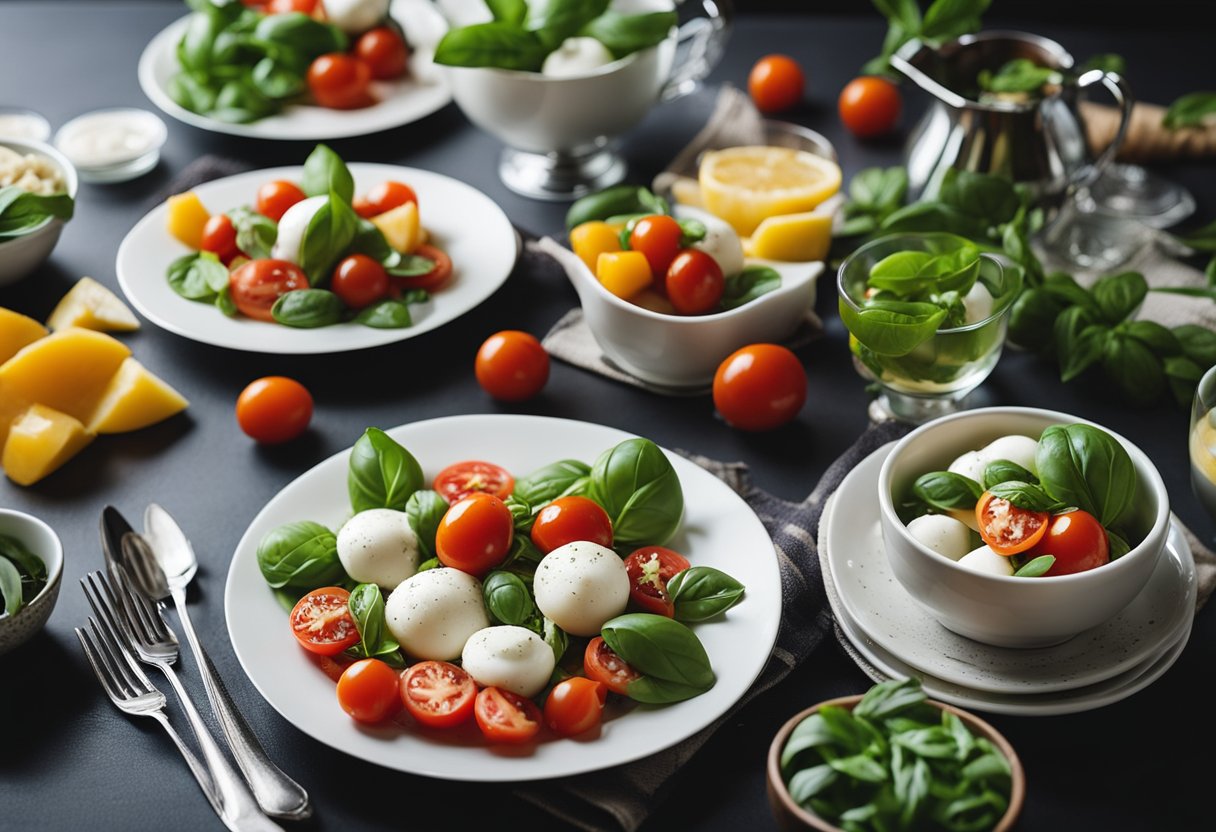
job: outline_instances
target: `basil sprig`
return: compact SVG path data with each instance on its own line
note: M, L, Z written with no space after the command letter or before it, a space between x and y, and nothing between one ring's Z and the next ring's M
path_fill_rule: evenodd
M421 467L413 455L379 428L369 427L355 444L350 453L348 465L348 492L352 509L356 513L373 508L389 508L401 511L406 509L409 498L424 485L425 480Z
M379 585L364 582L353 589L348 600L348 609L355 623L360 636L360 642L348 651L357 658L371 658L378 657L385 660L395 659L400 661L399 649L400 645L388 630L385 621L385 604Z
M924 503L933 508L943 511L974 508L983 492L981 485L963 475L946 471L923 473L913 484L913 495Z

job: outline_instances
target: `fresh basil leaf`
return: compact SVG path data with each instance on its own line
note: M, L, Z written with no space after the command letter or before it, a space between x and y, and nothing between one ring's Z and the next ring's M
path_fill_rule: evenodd
M451 29L444 36L437 46L433 59L436 64L464 67L490 67L513 70L539 72L550 49L536 32L524 30L506 22L490 22Z
M1134 466L1127 452L1118 441L1101 429L1086 424L1052 425L1040 436L1035 462L1041 484L1052 497L1067 505L1075 506L1092 514L1108 529L1114 526L1136 499L1138 482Z
M735 309L781 287L781 275L775 270L766 266L750 266L744 268L740 273L726 278L720 304L724 310Z
M626 690L626 695L633 700L646 704L666 704L683 701L697 696L705 692L705 688L694 686L650 676L643 676L629 683Z
M1051 512L1065 507L1062 503L1052 498L1041 486L1023 481L1011 480L994 484L987 489L993 496L1007 501L1018 508L1034 512Z
M935 335L947 312L934 304L922 302L908 302L872 301L860 309L856 309L842 297L839 301L840 315L848 330L858 341L878 355L893 356L904 356Z
M680 248L686 248L692 246L692 244L704 239L708 233L705 224L698 220L689 218L677 219L681 232Z
M372 658L396 652L400 646L386 626L385 619L385 603L379 586L371 583L361 583L351 591L348 601L348 610L355 623L360 636L360 643L351 649L354 655L363 658Z
M0 555L0 600L4 601L3 612L8 616L15 616L25 604L22 588L22 576L16 565L5 556Z
M541 635L543 639L550 647L554 654L556 664L560 662L567 650L569 641L567 634L551 620L546 617L542 621Z
M677 573L668 583L667 589L674 606L674 617L677 621L688 622L704 621L723 613L741 601L745 590L745 586L726 573L712 567L695 566Z
M441 565L436 557L432 557L420 563L417 571L420 572L426 571L440 567Z
M579 35L591 37L599 41L618 59L654 46L664 41L678 24L677 12L657 12L627 15L612 11L608 11L585 24L579 31Z
M308 520L280 525L261 539L257 551L257 561L263 577L273 589L292 588L306 591L338 583L345 579L346 574L338 557L335 533L320 524Z
M1113 531L1108 529L1107 532L1109 551L1109 559L1113 561L1125 555L1131 550L1131 546L1125 538L1119 534Z
M331 24L317 20L301 12L290 12L263 16L252 33L256 39L269 42L301 54L307 62L327 53L345 52L350 41L343 31ZM326 188L318 192L323 194L330 189Z
M1177 336L1169 329L1153 321L1138 320L1123 323L1119 325L1118 331L1122 334L1140 341L1157 355L1161 357L1176 356L1182 352L1182 346Z
M925 11L920 31L924 37L932 39L949 39L977 31L981 28L980 18L990 5L991 0L935 0Z
M214 109L219 90L188 72L179 72L171 77L168 84L168 94L173 101L183 108L195 113L204 114Z
M913 494L929 506L944 511L955 509L973 509L984 491L980 484L963 475L946 471L926 473L917 478L913 485Z
M822 746L830 746L838 743L838 739L827 726L823 717L818 713L813 713L804 719L795 727L782 750L780 764L782 770L788 774L791 767L801 752Z
M550 464L516 480L512 496L528 504L530 513L533 506L537 509L559 497L574 495L582 496L589 485L590 466L582 461L567 459Z
M1017 58L1006 63L994 72L987 70L981 70L977 77L980 88L985 91L996 93L1025 93L1038 94L1046 84L1059 84L1063 78L1062 74L1056 70L1040 65L1029 59Z
M436 264L434 260L415 254L399 254L391 266L386 266L386 271L390 276L403 277L426 275L434 269Z
M908 188L908 176L905 168L897 166L888 168L867 168L854 175L849 185L849 195L852 203L876 214L885 216L903 204Z
M530 8L531 18L528 22L528 27L536 31L543 43L551 50L556 48L566 39L574 35L588 23L604 14L608 8L611 0L550 0L539 8L534 7Z
M1189 407L1193 400L1197 386L1204 373L1204 369L1187 357L1179 355L1167 357L1163 361L1163 369L1168 384L1177 402L1180 407Z
M664 199L655 195L645 187L629 185L615 186L581 198L573 203L567 213L565 223L568 230L589 221L602 221L616 216L625 215L670 214L670 208Z
M23 576L23 580L27 578L34 582L45 583L48 575L46 565L39 557L27 549L23 543L14 537L8 535L0 534L0 554L13 562Z
M831 768L852 778L864 782L881 783L888 779L888 772L879 762L863 754L829 760L828 764Z
M985 235L987 228L982 220L941 202L927 201L919 201L895 210L882 221L881 228L886 233L905 233L946 232L969 238L978 238Z
M383 299L363 309L354 316L354 322L373 328L386 329L406 328L412 325L412 317L407 304L399 300L393 299Z
M1146 405L1155 403L1165 394L1167 383L1162 362L1151 350L1138 340L1115 334L1105 340L1102 359L1104 369L1107 375L1130 401Z
M249 75L246 74L225 82L220 89L213 109L210 114L213 118L230 123L247 123L264 117L277 111L278 105L259 90Z
M664 452L652 442L643 438L634 438L622 442L600 455L592 469L588 495L606 511L612 521L615 543L620 546L661 545L671 538L682 520L684 503L683 494L678 476Z
M1126 74L1126 61L1124 57L1115 53L1102 53L1090 56L1080 64L1077 71L1082 74L1088 71L1096 69L1106 72L1121 74Z
M399 259L399 255L388 243L380 229L368 219L360 218L356 224L355 233L348 248L348 254L364 254L385 266L396 265Z
M339 323L346 306L335 293L322 289L302 289L285 293L279 296L271 310L272 317L277 323L296 328L317 328Z
M1170 104L1163 118L1162 125L1169 129L1203 125L1209 116L1216 113L1216 92L1204 91L1190 93L1182 96Z
M962 776L971 781L978 781L995 778L1009 778L1011 774L1011 769L1008 762L1001 753L987 753L968 763L962 770Z
M1038 577L1043 575L1054 565L1056 558L1052 555L1042 555L1032 559L1016 570L1013 574L1014 577Z
M825 763L796 772L789 780L787 787L792 799L800 805L806 805L811 798L821 794L839 780L839 773L829 765Z
M270 257L278 232L277 223L264 215L243 206L226 212L235 229L237 246L240 251L251 259L266 259Z
M219 289L229 285L229 272L213 253L207 252L197 252L177 259L171 263L167 275L168 282L173 291L183 297L191 300L211 302Z
M9 239L31 233L45 226L55 219L68 220L74 215L74 199L66 193L43 195L31 193L16 185L0 187L0 240Z
M301 179L301 188L307 196L316 196L337 194L338 199L349 207L354 195L354 184L353 177L344 161L330 148L324 144L318 144L305 161ZM354 235L352 230L351 239Z
M1058 337L1056 343L1062 381L1067 382L1075 378L1102 358L1108 341L1113 337L1109 327L1099 324L1085 326L1078 332L1070 328L1071 320L1057 326ZM1073 309L1085 312L1080 306ZM1065 316L1061 316L1059 320L1065 320Z
M938 194L940 201L968 215L979 218L990 225L998 225L1013 220L1022 204L1012 182L1006 176L953 169L947 171Z
M420 465L412 455L379 428L369 427L355 444L350 454L348 469L348 490L352 509L355 513L372 508L388 508L404 510L411 495L423 487L425 480Z
M527 17L528 11L528 4L523 0L486 0L486 4L490 11L494 21L508 24L517 27L522 27Z
M874 721L886 720L899 715L916 706L923 704L927 699L918 681L911 678L889 680L872 686L855 707L853 712L854 716Z
M601 630L601 635L612 649L627 663L644 676L653 677L704 691L708 690L715 684L715 676L701 642L687 626L664 616L645 613L628 613L606 621Z
M988 463L984 470L982 485L984 489L989 490L996 484L1011 481L1018 481L1037 485L1040 481L1034 474L1022 466L1009 460L999 459Z
M528 626L530 621L536 616L536 608L530 592L520 577L510 571L498 570L488 574L483 581L483 595L487 610L495 622L505 625Z
M1056 320L1065 307L1063 303L1045 289L1037 287L1027 289L1021 293L1012 306L1008 326L1008 335L1011 341L1026 348L1040 350L1054 342L1054 328Z
M254 66L251 75L252 82L262 94L272 99L284 99L303 92L307 87L305 79L294 67L270 57L261 58Z
M318 209L309 222L301 240L298 266L307 274L313 286L323 285L329 281L333 268L349 247L357 230L358 218L348 200L344 200L337 191L331 191L328 201Z
M426 558L434 556L436 551L435 544L437 531L441 521L448 508L448 502L434 490L420 489L413 492L406 501L404 510L407 515L407 520L418 541L420 549Z
M1098 306L1100 313L1110 325L1121 323L1140 306L1147 294L1148 288L1147 283L1143 275L1137 272L1127 272L1121 274L1104 276L1094 283L1091 292Z
M230 286L225 285L216 295L214 301L216 308L223 314L228 317L234 317L240 312L231 295Z
M1216 365L1216 332L1202 326L1193 324L1184 324L1173 329L1174 335L1178 338L1183 354L1201 367L1206 368Z

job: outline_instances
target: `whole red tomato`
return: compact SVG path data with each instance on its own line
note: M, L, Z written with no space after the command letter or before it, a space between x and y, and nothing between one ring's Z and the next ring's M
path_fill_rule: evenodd
M787 55L774 54L763 57L753 66L748 79L748 90L758 109L766 113L771 113L790 109L801 101L805 85L805 76L799 64Z
M897 86L884 78L873 76L863 76L853 80L843 88L838 101L839 115L846 127L858 138L870 138L886 134L892 130L898 120L902 106L902 99Z
M791 351L784 347L772 344L754 344L742 348L723 361L716 371L713 384L713 400L718 411L729 424L740 429L752 431L768 430L787 423L796 416L806 399L807 379L801 363Z

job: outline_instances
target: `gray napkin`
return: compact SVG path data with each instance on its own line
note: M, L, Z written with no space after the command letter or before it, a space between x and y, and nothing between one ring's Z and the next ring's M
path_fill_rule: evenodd
M774 541L782 584L782 617L776 643L767 665L756 682L724 717L677 745L642 760L601 772L519 787L515 793L576 827L594 832L623 830L631 832L641 825L651 810L663 800L668 780L700 749L716 729L759 694L780 682L820 644L833 625L817 554L816 533L825 503L849 471L876 449L907 432L907 426L889 423L870 427L825 473L809 496L799 503L783 501L753 486L743 463L724 463L689 454L689 458L726 482L753 508Z

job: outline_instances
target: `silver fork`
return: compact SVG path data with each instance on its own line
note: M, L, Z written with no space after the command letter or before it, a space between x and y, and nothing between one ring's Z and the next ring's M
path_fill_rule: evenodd
M217 796L209 773L172 726L165 713L166 699L161 691L152 686L149 679L134 661L108 624L100 625L90 617L88 629L74 628L87 659L105 692L117 707L128 714L154 718L167 732L187 763L207 799L217 814L223 817L223 808Z
M162 670L176 693L196 737L204 760L209 770L225 823L235 832L266 832L283 829L262 813L249 789L224 756L206 726L172 666L178 657L178 642L158 611L126 584L125 573L119 565L115 571L117 595L104 573L97 571L89 573L81 580L87 599L100 619L104 619L116 635L121 632L143 662L154 665Z

